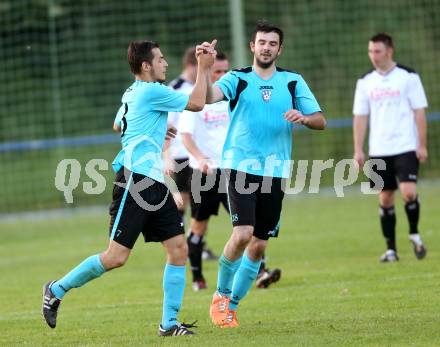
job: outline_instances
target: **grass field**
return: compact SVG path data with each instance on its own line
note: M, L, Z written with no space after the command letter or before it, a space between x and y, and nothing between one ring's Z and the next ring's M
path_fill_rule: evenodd
M241 326L234 330L220 330L210 324L208 309L215 284L217 263L205 263L205 272L210 290L193 293L188 282L180 319L186 321L199 320L198 336L162 339L155 336L161 313L161 283L164 255L160 245L138 243L126 266L108 274L78 290L70 291L61 306L57 328L53 330L44 325L40 312L42 285L48 280L58 278L86 257L105 248L107 240L107 216L105 212L73 215L61 218L0 222L0 265L1 273L0 304L0 346L143 346L147 345L204 346L440 346L440 294L439 209L440 184L436 183L420 184L422 208L421 230L428 249L428 257L422 261L416 261L407 237L407 225L402 203L397 204L399 262L394 264L380 264L377 259L384 250L377 214L377 196L365 196L352 192L344 198L336 198L330 194L296 196L285 200L280 237L270 242L268 253L269 267L280 267L283 271L281 281L266 291L253 288L240 305L238 316ZM208 239L211 247L219 253L231 230L226 214L212 220Z

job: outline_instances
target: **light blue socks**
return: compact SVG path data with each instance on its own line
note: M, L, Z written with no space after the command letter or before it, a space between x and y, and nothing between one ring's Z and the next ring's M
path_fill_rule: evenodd
M163 287L164 293L162 322L161 323L163 329L168 330L177 323L177 315L180 309L182 303L186 279L185 266L181 266L166 264L163 277Z
M234 278L237 271L240 266L242 259L241 257L233 261L229 260L222 254L219 260L219 267L217 283L217 292L222 295L227 296L231 295Z
M257 261L252 261L245 253L242 258L241 264L236 273L234 279L232 287L232 293L231 300L229 304L229 310L236 310L238 304L241 299L245 297L256 278L261 264L261 259Z
M99 254L89 257L72 270L61 279L52 284L50 288L52 292L58 299L62 299L67 291L68 291L72 288L77 288L82 286L88 282L96 278L101 276L105 271L105 270L100 260Z

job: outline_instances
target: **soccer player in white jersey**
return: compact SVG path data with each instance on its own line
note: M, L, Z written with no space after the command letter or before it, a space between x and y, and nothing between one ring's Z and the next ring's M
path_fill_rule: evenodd
M217 215L221 203L229 213L226 191L226 182L220 180L221 173L219 168L222 150L229 124L227 102L223 100L213 104L206 105L201 112L184 111L179 118L178 131L181 135L182 141L189 153L189 165L193 172L191 185L192 189L191 200L191 224L187 240L189 257L193 278L193 290L197 291L208 288L202 270L202 256L204 239L208 226L209 218L213 215ZM218 52L210 74L211 82L215 82L229 70L229 60L223 52ZM207 187L207 181L210 189L200 189L202 185ZM213 180L213 185L209 184ZM195 199L194 194L198 195Z
M182 223L184 223L184 217L187 206L190 204L190 183L192 172L189 162L189 154L186 148L182 142L181 133L177 132L176 136L166 141L164 148L164 169L166 175L171 175L177 186L178 192L179 196L174 196ZM196 80L197 70L197 60L195 57L195 47L188 47L185 52L182 59L182 63L183 69L180 75L168 84L175 90L190 95ZM169 126L177 129L180 117L180 112L169 112L168 119ZM218 258L204 241L202 255L205 260L217 260Z
M380 221L387 248L386 252L380 257L380 262L393 262L399 259L396 248L395 231L396 224L395 205L395 190L399 189L405 204L405 209L409 225L409 238L412 244L417 259L423 259L427 253L419 233L418 227L420 208L416 187L418 175L419 162L425 162L428 156L427 149L427 133L425 109L428 105L424 90L419 76L414 70L396 63L393 59L394 48L392 37L384 33L380 33L373 36L368 42L368 54L374 69L364 75L357 82L354 100L353 112L354 116L353 128L354 148L354 157L361 168L364 164L365 158L363 147L366 131L369 126L369 158L382 159L386 165L386 170L374 170L382 178L384 185L379 195L380 211Z
M190 202L190 184L191 170L188 164L189 154L182 142L180 133L178 132L175 138L166 141L164 149L164 162L165 174L171 175L175 182L183 203L179 204L179 199L175 198L178 208L183 223L185 211ZM188 47L185 52L182 59L182 63L183 69L180 75L168 84L175 90L189 95L193 88L197 74L197 60L195 57L195 47ZM169 112L168 117L168 124L177 129L180 116L180 112Z
M279 222L284 194L282 179L290 177L290 164L293 123L300 124L312 129L325 129L326 122L320 107L308 86L300 74L282 69L275 65L275 61L282 52L283 34L281 29L265 22L258 22L249 45L254 57L253 65L242 69L230 71L215 83L212 88L212 96L208 101L213 103L228 98L228 107L231 120L223 149L221 167L228 177L228 194L233 231L220 258L216 292L214 293L210 311L211 320L216 325L223 328L238 327L238 322L236 314L239 302L244 298L256 278L269 238L278 236L280 228Z
M167 130L167 117L169 111L182 111L186 109L198 112L203 109L207 96L208 72L214 61L215 55L215 42L201 44L196 51L199 59L197 78L193 91L189 96L175 91L163 85L168 64L164 58L157 43L150 41L135 41L130 43L128 50L128 61L135 80L123 95L121 109L123 113L121 139L122 147L112 164L116 174L112 205L110 209L110 238L107 249L103 252L90 256L60 279L46 283L43 288L43 300L42 311L45 321L51 328L55 328L58 310L62 299L71 289L80 287L109 271L125 264L138 237L142 232L145 242L161 242L167 254L167 258L163 277L163 313L158 332L158 336L177 336L193 334L189 328L194 325L177 322L177 316L182 303L185 284L185 266L187 259L187 246L176 205L164 183L161 153Z

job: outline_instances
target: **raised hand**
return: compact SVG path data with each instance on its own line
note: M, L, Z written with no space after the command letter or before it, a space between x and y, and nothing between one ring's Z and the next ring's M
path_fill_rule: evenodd
M196 55L198 62L199 65L204 68L208 68L212 66L214 62L217 53L215 49L216 43L217 45L217 41L215 38L211 43L205 42L201 44L196 46Z
M215 39L210 43L205 41L205 42L196 46L196 57L203 53L208 54L216 54L215 47L217 43L217 40Z

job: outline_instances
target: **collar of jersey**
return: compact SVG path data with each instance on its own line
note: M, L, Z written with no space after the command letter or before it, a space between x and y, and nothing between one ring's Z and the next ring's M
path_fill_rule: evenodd
M381 73L377 70L375 70L377 74L378 73L381 77L385 77L390 75L398 66L398 64L396 63L393 68L392 68L384 74Z
M275 76L278 72L275 66L275 70L274 72L270 78L266 80L262 78L262 77L258 75L254 69L253 65L252 67L252 73L257 77L259 81L266 83L270 82Z
M138 79L135 79L134 83L140 82L145 83L154 83L163 84L163 83L156 81L146 81Z

